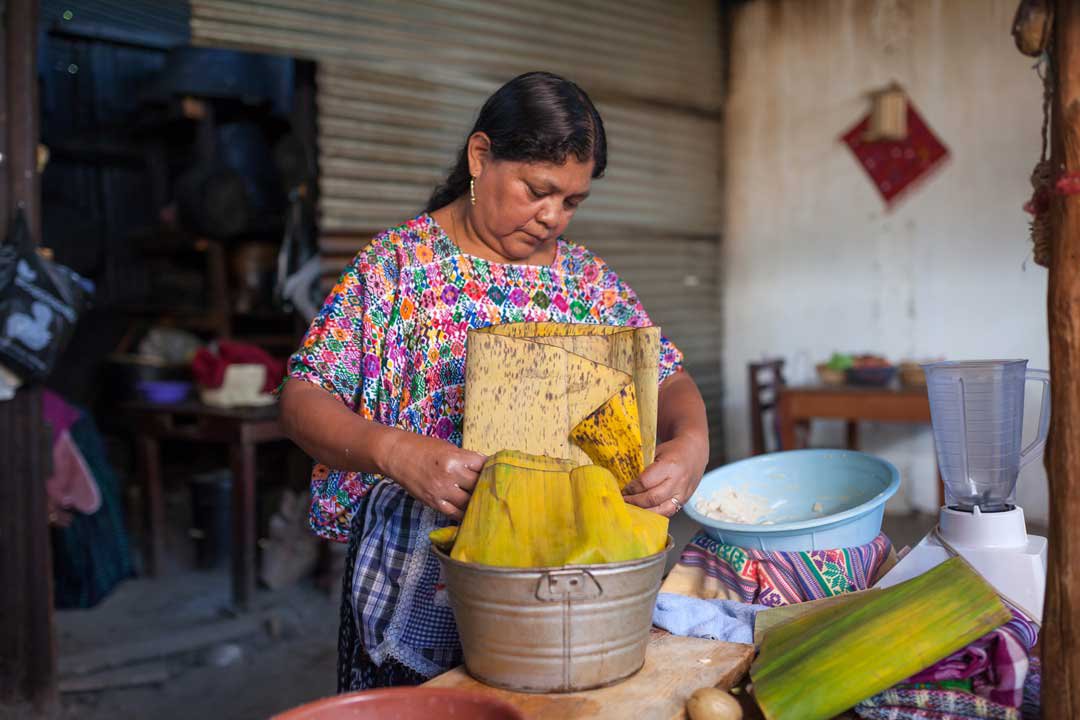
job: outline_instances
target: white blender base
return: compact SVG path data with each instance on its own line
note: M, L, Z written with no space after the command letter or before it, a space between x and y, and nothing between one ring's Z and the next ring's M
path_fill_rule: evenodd
M1045 538L1026 534L1022 509L1018 507L1006 512L981 514L958 511L943 507L940 514L940 530L948 543L1003 595L1020 605L1037 622L1041 623L1045 590L1048 542ZM950 558L951 554L932 533L925 537L874 586L880 588L888 587L920 575Z

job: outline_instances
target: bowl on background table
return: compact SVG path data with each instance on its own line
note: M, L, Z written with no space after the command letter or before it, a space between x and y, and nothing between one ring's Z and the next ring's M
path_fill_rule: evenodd
M830 386L840 386L846 384L846 375L844 370L831 367L826 363L821 363L816 366L817 375L820 381L823 385Z
M869 387L884 387L891 383L897 373L897 367L889 366L850 367L845 371L847 384Z
M925 374L920 363L912 362L902 362L899 367L899 375L901 385L908 388L927 388L927 383Z
M178 404L187 399L193 388L192 382L173 380L142 380L137 383L136 387L141 398L146 401L155 404L167 405Z

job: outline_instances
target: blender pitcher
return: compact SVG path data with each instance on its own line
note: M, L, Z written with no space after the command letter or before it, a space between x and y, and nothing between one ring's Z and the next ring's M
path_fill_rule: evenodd
M1050 419L1049 376L1048 371L1027 369L1027 360L943 362L924 364L938 464L943 479L947 505L958 510L972 511L977 506L981 512L996 512L1011 509L1019 469L1038 456L1046 441ZM1024 414L1024 391L1026 381L1043 382L1042 404L1037 435L1027 447L1021 449Z

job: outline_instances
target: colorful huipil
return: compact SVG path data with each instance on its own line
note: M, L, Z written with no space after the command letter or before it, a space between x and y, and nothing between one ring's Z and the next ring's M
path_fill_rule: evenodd
M598 257L586 249L560 239L552 266L498 264L463 253L430 216L426 214L376 237L346 269L289 364L289 377L320 385L366 419L460 445L467 331L494 324L530 321L645 326L652 324L634 292ZM312 476L311 526L322 537L345 542L352 527L360 530L352 586L353 615L366 653L378 665L389 657L428 677L443 671L460 662L460 648L450 608L435 598L439 564L429 552L428 533L449 521L410 496L389 478L316 466ZM660 381L681 370L682 354L666 338L661 345Z

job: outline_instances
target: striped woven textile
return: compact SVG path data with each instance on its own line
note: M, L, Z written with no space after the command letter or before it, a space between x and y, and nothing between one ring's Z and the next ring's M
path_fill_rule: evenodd
M869 544L857 547L807 552L770 552L723 545L700 531L683 550L679 560L666 579L661 591L708 599L726 599L775 607L823 598L868 588L895 561L890 540L882 532Z

